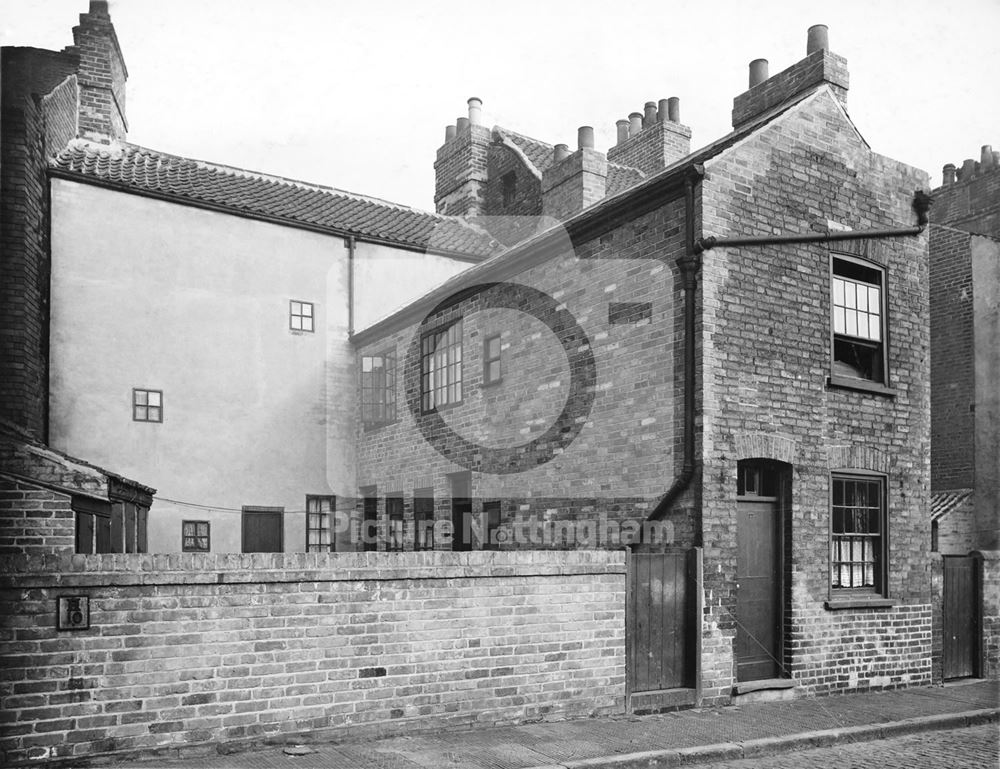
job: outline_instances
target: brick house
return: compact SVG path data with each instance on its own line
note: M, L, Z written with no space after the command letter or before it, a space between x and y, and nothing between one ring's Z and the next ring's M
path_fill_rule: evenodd
M605 155L594 150L585 126L576 152L477 124L479 100L470 100L470 121L449 128L436 163L438 208L479 217L501 235L532 215L560 220L450 280L403 310L353 335L361 369L358 480L363 519L381 524L380 549L594 546L578 539L588 518L603 547L635 541L635 522L662 521L659 544L670 549L704 548L701 692L708 701L728 698L731 688L789 685L816 693L930 681L929 492L930 407L927 237L916 222L914 191L927 187L926 174L872 152L846 113L847 62L826 50L824 30L812 29L806 58L769 79L764 61L751 64L751 88L734 100L732 133L690 155L675 103L652 104L619 124L619 144Z
M1000 507L1000 397L996 385L1000 372L1000 352L995 341L1000 335L1000 315L997 308L1000 297L1000 154L985 144L979 162L968 158L959 169L950 163L944 167L942 185L935 190L930 231L932 381L932 515L936 550L948 554L964 554L974 550L995 550L999 547L997 523Z

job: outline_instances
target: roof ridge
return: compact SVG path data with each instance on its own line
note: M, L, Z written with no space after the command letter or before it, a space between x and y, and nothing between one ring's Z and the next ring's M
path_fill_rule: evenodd
M507 134L515 136L550 148L554 148L554 144L541 140L499 125L494 128L502 131Z
M129 142L115 142L111 144L103 144L80 138L74 138L68 143L66 149L78 147L105 153L112 157L119 157L129 150L135 151L141 154L191 163L208 170L214 170L245 178L249 178L285 184L307 190L330 193L387 207L433 217L443 220L463 221L461 217L446 215L364 194L275 174L180 155Z

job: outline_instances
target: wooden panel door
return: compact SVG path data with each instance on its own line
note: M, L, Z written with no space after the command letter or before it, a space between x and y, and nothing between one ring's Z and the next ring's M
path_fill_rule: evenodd
M943 642L943 675L945 679L979 676L980 636L980 620L979 559L972 556L943 556L943 595L942 618Z
M244 508L242 515L242 552L246 553L259 552L283 552L283 508L260 508L254 509Z
M629 559L628 599L626 612L627 622L627 665L630 692L634 693L663 690L688 686L694 673L693 654L694 647L691 598L693 594L689 587L693 582L689 577L688 553L633 553Z
M744 682L778 677L780 668L780 565L777 528L778 518L777 501L738 501L737 533L738 543L736 616L737 620L736 641L737 681Z

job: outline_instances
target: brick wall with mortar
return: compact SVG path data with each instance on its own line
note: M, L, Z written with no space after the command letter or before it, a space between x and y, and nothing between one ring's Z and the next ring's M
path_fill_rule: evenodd
M996 679L1000 677L1000 551L982 551L983 563L982 593L983 597L983 616L982 620L983 634L983 677Z
M548 523L608 517L610 521L643 520L680 470L680 435L683 371L679 363L682 347L682 289L675 260L683 251L684 199L676 198L662 206L563 251L553 257L533 259L487 281L503 280L540 290L567 309L582 328L596 364L591 413L572 417L571 423L584 425L576 438L547 461L517 472L474 465L471 477L475 513L484 500L501 499L503 524L533 519ZM569 394L570 374L566 355L552 331L532 314L506 309L483 309L481 299L489 293L465 300L429 319L423 327L428 331L463 316L463 404L442 412L449 425L466 438L489 447L513 447L541 436L556 419ZM378 354L390 347L396 351L398 420L392 425L358 430L358 486L376 485L379 497L400 492L404 498L408 548L412 546L412 494L414 489L432 487L439 520L448 519L451 494L448 474L468 469L439 454L425 439L408 407L405 361L418 332L418 322L410 320L405 327L388 328L360 337L358 356ZM694 490L681 499L669 521L676 546L694 545L699 525ZM482 373L483 340L496 332L502 336L502 383L483 386ZM648 303L650 319L621 324L608 322L612 302ZM573 542L509 543L501 547L574 546ZM408 389L415 396L415 380Z
M966 231L1000 238L1000 166L995 162L986 168L977 162L973 167L973 172L965 173L955 182L941 186L933 191L934 202L930 214L931 221Z
M702 415L704 448L703 482L706 614L703 686L706 699L724 698L734 682L732 645L735 635L737 460L763 457L791 464L791 508L786 520L785 672L806 692L815 693L927 683L930 673L931 608L928 579L929 521L929 353L927 236L834 244L723 248L706 252L702 271L704 400ZM855 229L908 226L913 223L913 190L927 187L923 173L872 153L845 116L835 94L824 88L737 146L707 162L703 191L703 232L720 237L822 231L830 220ZM889 525L888 592L894 607L826 610L830 598L830 472L839 469L863 469L887 475ZM890 380L893 396L830 387L830 258L836 251L863 256L885 267L887 278Z
M529 168L522 154L511 147L495 130L488 152L483 212L488 218L481 221L495 238L507 245L511 245L533 234L537 229L542 208L541 178L536 169ZM513 193L505 203L504 178L509 174L513 174Z
M79 123L80 137L102 143L125 140L127 131L127 123L125 115L125 85L128 75L115 31L108 13L107 2L91 2L89 12L80 15L80 24L73 28L74 45L72 49L79 57Z
M542 179L542 215L564 220L603 199L607 190L608 161L605 154L591 148L582 148L544 171Z
M932 394L931 483L933 491L972 488L974 484L974 436L975 432L974 305L970 234L947 226L933 225L929 229L930 247L930 303L932 356L931 361L931 390Z
M256 741L324 730L331 737L400 733L421 729L621 713L624 706L625 553L619 552L516 553L310 554L91 556L4 559L2 573L2 710L7 721L1 741L5 765L35 759L105 754L214 752L216 743ZM56 632L56 596L81 595L90 597L90 629Z
M46 426L48 282L49 278L46 159L76 134L75 71L79 60L73 55L27 48L4 48L0 53L4 75L0 104L0 249L4 253L0 265L0 417L26 431L34 437L44 439Z
M71 506L71 494L58 492L27 481L0 473L0 554L53 553L73 553L75 546L75 515Z

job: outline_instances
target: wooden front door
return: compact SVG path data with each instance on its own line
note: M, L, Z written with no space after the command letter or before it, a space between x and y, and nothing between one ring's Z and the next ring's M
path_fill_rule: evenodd
M943 654L943 675L946 679L980 676L980 611L981 603L979 582L980 560L974 556L943 556L943 604L942 608Z
M781 591L777 500L738 501L737 534L738 541L736 617L737 621L736 640L737 681L744 682L778 677L780 673L781 631L780 601Z
M244 507L242 514L242 552L246 553L259 552L283 552L283 508L254 508Z

